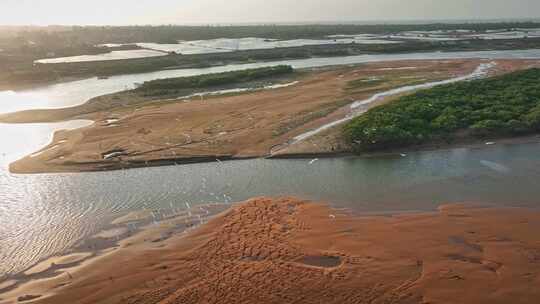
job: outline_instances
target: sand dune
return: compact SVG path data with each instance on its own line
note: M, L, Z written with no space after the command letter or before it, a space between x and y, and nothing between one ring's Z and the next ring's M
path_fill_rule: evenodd
M73 280L69 283L51 290L49 295L35 299L36 303L247 303L491 303L537 303L540 297L540 238L537 233L540 228L540 212L522 209L495 209L456 205L442 206L438 212L381 216L361 216L331 209L325 206L294 199L257 198L237 205L185 236L178 235L153 245L132 239L120 249L90 264L72 272ZM27 288L27 295L37 295Z

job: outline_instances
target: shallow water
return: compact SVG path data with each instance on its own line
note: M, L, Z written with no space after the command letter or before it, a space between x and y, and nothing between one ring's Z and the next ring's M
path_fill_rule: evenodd
M471 39L482 39L486 40L499 39L522 39L525 37L539 37L540 33L537 29L517 29L513 31L509 31L503 29L479 34L475 32L465 30L457 31L458 36L452 31L419 31L403 32L392 35L370 34L342 35L331 35L323 39L301 39L283 40L259 38L255 37L243 38L224 38L204 40L188 41L180 41L174 44L142 43L135 43L140 47L168 52L175 52L181 54L203 54L229 52L246 50L267 49L305 46L314 45L343 44L390 44L401 43L405 40L444 41L453 41ZM110 44L111 47L120 46L117 44Z
M92 124L94 122L87 120L76 120L64 122L47 124L4 124L0 123L0 167L6 169L10 163L25 156L35 152L48 144L52 139L53 133L58 130L67 130L79 128ZM0 190L4 190L2 187Z
M126 212L143 209L186 208L186 201L190 206L211 202L235 202L262 195L290 195L321 201L331 202L333 206L351 208L356 211L372 212L432 210L442 203L453 202L487 202L501 206L539 206L540 189L537 182L540 177L540 143L534 144L506 146L490 146L484 149L455 149L444 151L410 153L406 156L371 158L352 157L314 160L266 160L262 159L148 168L106 172L76 174L13 175L3 170L0 174L0 273L20 271L45 257L67 249L83 238L88 237L103 229L113 218Z
M362 44L393 44L401 42L382 39L376 39L374 37L359 35L354 35L349 37L336 37L337 39L305 39L281 40L258 38L246 38L234 39L224 38L207 40L187 41L182 41L172 44L146 43L134 43L138 46L145 49L139 50L134 50L114 51L104 54L75 56L54 58L41 59L36 61L38 63L47 64L76 62L99 61L162 56L168 53L173 52L186 55L219 53L249 50L269 49L318 45L343 44L349 44L353 43ZM118 47L124 44L120 44L110 43L97 45L101 47Z
M34 62L43 64L66 63L80 62L103 61L129 59L142 58L162 56L167 55L166 53L153 50L147 50L143 49L141 50L132 50L112 51L107 53L92 55L85 55L64 57L43 59L37 60Z
M13 91L0 91L0 113L5 113L38 108L58 108L79 105L94 97L134 88L135 84L156 79L165 78L197 75L279 65L283 64L292 66L299 69L320 67L336 65L346 65L382 61L440 59L480 58L493 59L520 59L540 59L540 49L528 50L491 51L471 52L435 52L400 54L372 55L365 55L341 57L317 58L256 63L231 65L207 68L170 70L147 73L113 76L107 79L100 80L93 78L45 86L29 90Z
M540 31L537 29L517 29L510 31L504 29L487 31L484 33L477 33L473 31L461 30L457 30L457 35L452 31L415 31L398 33L389 37L396 39L414 40L437 41L451 41L473 39L492 40L534 38L540 37Z
M175 52L181 54L202 54L228 52L250 50L284 48L317 45L344 44L349 44L353 43L362 44L391 44L400 43L399 41L395 41L380 39L358 35L359 36L341 37L335 37L332 39L307 39L279 40L259 38L252 38L230 39L225 38L208 40L188 41L181 41L175 44L139 43L137 45L144 48L169 52Z

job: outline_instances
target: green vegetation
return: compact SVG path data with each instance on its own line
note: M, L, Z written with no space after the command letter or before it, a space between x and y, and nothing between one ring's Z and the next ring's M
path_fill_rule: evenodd
M345 126L345 135L357 150L373 150L402 147L437 140L449 141L459 136L485 137L490 136L510 136L538 132L540 131L540 69L530 69L496 77L446 85L420 91L414 94L402 97L391 103L373 108L363 115L356 118Z
M292 67L287 65L278 65L280 66L267 67L227 72L184 77L161 79L145 82L134 91L141 93L145 96L160 96L173 94L181 90L190 89L197 89L242 83L275 77L293 73L294 71Z
M184 26L178 25L156 26L50 26L46 27L24 26L16 27L0 26L0 47L2 47L2 41L32 41L38 45L47 45L53 47L57 45L72 46L101 44L106 43L135 43L140 42L175 43L179 40L200 40L222 38L233 38L260 37L278 39L321 38L329 35L342 34L358 34L362 33L379 34L395 33L403 31L462 30L472 30L480 32L491 30L521 28L540 28L540 22L493 22L491 23L460 23L402 24L316 24L294 25L246 25L224 26Z
M112 50L135 49L135 45L125 45L114 49L95 46L106 43L122 43L126 44L138 42L173 43L179 40L193 40L223 38L261 37L275 39L323 38L329 35L340 34L392 34L404 31L418 31L468 29L481 33L487 30L521 28L540 28L540 23L528 22L509 23L423 24L407 24L359 25L355 24L333 25L272 25L250 26L150 26L100 27L94 26L0 27L0 85L2 89L48 82L61 81L67 78L80 78L150 72L164 69L183 68L195 68L236 63L321 57L435 51L466 51L540 48L540 38L500 40L432 41L407 41L398 44L372 45L359 44L327 45L320 45L273 49L240 51L228 53L187 55L171 54L166 56L112 61L51 64L33 64L36 59L105 53Z
M242 51L226 53L187 55L171 54L165 56L122 60L72 63L46 64L33 64L33 60L46 57L42 55L38 56L30 51L23 51L6 49L0 53L0 87L11 88L15 85L30 85L37 83L60 81L66 78L79 78L151 72L166 69L199 68L213 66L261 61L271 61L319 57L346 56L366 54L382 54L437 51L467 51L490 50L525 49L540 48L540 38L531 38L527 39L454 41L443 42L410 41L398 44L379 45L350 44L309 46L286 48ZM57 55L77 55L82 53L73 51L73 54L57 53Z

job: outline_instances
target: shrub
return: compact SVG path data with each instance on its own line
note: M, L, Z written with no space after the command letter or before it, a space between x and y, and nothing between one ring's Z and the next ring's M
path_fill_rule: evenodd
M540 106L537 106L524 116L524 120L528 128L534 129L536 130L540 130Z
M349 141L358 149L381 149L421 143L433 139L448 139L459 130L468 130L473 136L492 136L527 133L540 131L540 88L538 84L540 80L540 69L529 69L491 78L457 83L432 88L402 97L391 103L373 108L361 116L354 119L345 126L345 134Z
M503 122L496 120L485 120L477 122L470 127L474 134L481 137L495 134L499 132L505 128L505 124Z
M182 77L161 79L145 82L136 89L136 91L143 92L163 92L163 90L173 90L186 89L203 88L230 84L256 80L278 76L292 73L294 71L291 66L283 65L278 66L227 72L202 75L187 77Z

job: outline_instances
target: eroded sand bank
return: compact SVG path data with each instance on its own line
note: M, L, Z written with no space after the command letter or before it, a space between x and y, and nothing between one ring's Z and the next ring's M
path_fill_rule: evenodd
M58 288L58 282L41 283L38 289L27 288L19 290L30 296L49 290L49 294L35 299L39 303L334 303L536 303L540 296L540 238L536 232L540 227L540 211L524 209L497 209L458 205L447 205L432 213L419 213L388 216L362 216L291 198L276 199L258 198L237 205L186 235L175 235L157 244L142 242L146 235L128 240L117 250L71 272L71 278Z

